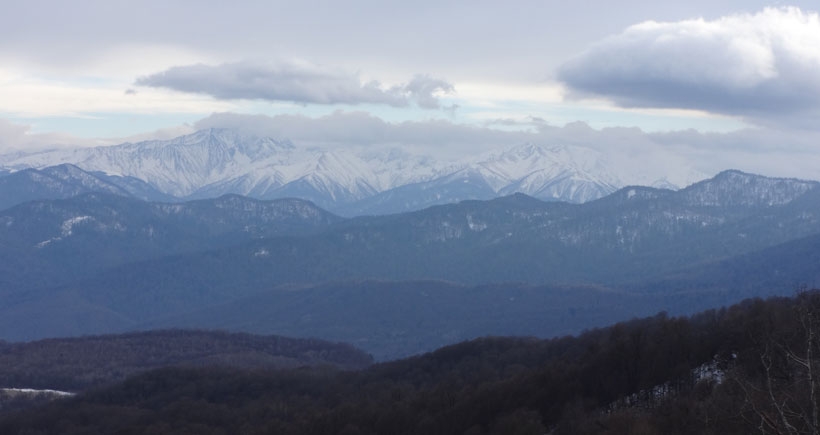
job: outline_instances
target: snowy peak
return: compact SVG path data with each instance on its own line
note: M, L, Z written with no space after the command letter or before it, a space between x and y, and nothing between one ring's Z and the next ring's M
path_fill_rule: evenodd
M113 147L101 147L96 149L110 148L115 149L120 148L127 149L132 152L159 151L171 154L175 153L179 154L198 149L204 149L208 152L210 157L216 161L225 161L227 157L236 158L237 154L255 159L266 157L276 154L287 153L295 148L289 141L279 141L269 138L262 138L252 135L242 134L237 130L212 128L206 130L202 130L170 140L158 140L135 143L128 143Z
M363 147L356 149L327 149L298 147L288 141L250 135L231 129L207 129L169 140L157 140L103 147L0 156L0 170L19 171L28 168L40 169L67 163L75 165L83 171L105 175L105 181L115 181L130 192L140 190L142 196L153 195L151 189L181 199L213 198L230 193L265 199L296 197L306 199L331 210L348 214L401 212L468 199L485 199L520 192L543 200L582 203L603 197L626 185L647 185L676 189L704 177L693 178L694 170L667 156L646 156L648 168L635 170L634 155L623 156L579 146L545 146L529 143L513 146L497 152L447 162L393 148Z
M591 149L565 146L548 148L530 144L525 144L510 148L499 154L493 154L475 165L499 194L523 193L545 200L559 200L573 202L584 202L602 197L616 190L621 184L617 177L608 169L601 154Z
M105 150L111 159L102 159L96 156L83 164L98 170L121 170L123 174L149 180L163 190L182 197L190 195L204 186L229 179L237 178L263 162L270 164L286 162L293 149L292 143L279 142L272 139L241 135L234 130L220 129L211 129L198 132L168 141L154 141L123 145Z
M308 176L333 190L332 186L344 186L353 198L358 199L374 194L384 186L374 185L377 178L373 172L372 168L361 159L353 155L334 152L324 152L319 155L315 165Z
M210 129L183 136L167 141L158 140L123 144L116 146L61 150L25 155L10 159L4 158L2 164L10 168L42 168L64 163L72 163L87 171L97 171L112 175L135 177L148 182L164 192L180 197L188 196L203 186L235 177L254 168L259 160L284 161L293 148L292 144L271 139L242 135L231 129Z

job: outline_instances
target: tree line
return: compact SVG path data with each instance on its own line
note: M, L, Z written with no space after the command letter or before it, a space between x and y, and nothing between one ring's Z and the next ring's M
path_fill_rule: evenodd
M672 317L663 313L585 332L578 336L549 339L488 337L457 344L423 355L348 372L326 367L282 370L217 368L165 368L133 376L120 384L90 391L80 396L0 418L0 433L58 433L337 434L562 434L815 434L818 430L818 364L820 316L820 291L804 291L792 298L751 299L727 308L706 311L690 317Z

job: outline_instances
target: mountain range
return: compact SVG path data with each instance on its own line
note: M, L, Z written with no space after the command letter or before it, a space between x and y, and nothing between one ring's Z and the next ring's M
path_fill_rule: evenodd
M757 176L736 171L729 171L679 190L632 186L583 204L544 201L519 193L489 200L472 200L393 215L343 218L299 199L260 200L234 195L178 203L152 202L105 192L88 193L67 199L31 201L0 211L0 332L0 339L24 339L166 327L224 328L249 332L311 336L354 343L381 359L429 350L437 346L498 331L543 337L570 332L660 310L683 313L733 302L749 296L790 292L820 280L817 256L820 233L820 191L818 182Z
M497 152L466 157L453 161L443 161L394 149L361 148L356 150L301 148L288 141L250 135L233 129L210 129L168 140L158 140L101 147L68 149L0 155L0 209L28 200L66 198L94 188L147 200L185 200L211 198L231 193L261 199L293 197L309 200L326 209L342 215L385 214L416 210L430 206L472 199L489 199L518 192L544 200L581 203L600 198L626 185L636 184L678 189L706 177L682 164L671 174L666 167L662 173L649 162L638 169L624 169L599 151L579 146L544 147L532 144L522 144Z

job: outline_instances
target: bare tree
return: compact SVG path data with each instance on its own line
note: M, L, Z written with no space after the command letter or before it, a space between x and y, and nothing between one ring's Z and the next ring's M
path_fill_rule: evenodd
M789 331L789 334L769 335L760 344L758 374L736 372L732 378L744 393L745 401L741 416L761 434L801 435L805 434L820 435L820 423L818 401L818 360L816 355L820 352L820 341L818 331L820 320L820 296L816 293L800 292L792 319L775 319L774 322L788 322L788 327L779 329Z

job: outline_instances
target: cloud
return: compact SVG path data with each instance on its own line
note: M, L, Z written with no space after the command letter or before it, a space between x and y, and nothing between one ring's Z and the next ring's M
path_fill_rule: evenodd
M416 75L409 83L403 86L403 92L409 95L409 97L416 101L419 107L427 109L440 109L441 105L437 96L442 93L447 94L451 94L455 93L455 89L453 85L441 79L436 79L426 75Z
M549 125L546 120L540 117L529 116L522 119L512 118L497 118L485 120L482 125L489 127L495 126L506 127L531 128L540 129L548 126Z
M116 145L127 142L137 142L147 140L166 140L195 132L191 125L186 124L123 137L92 138L80 137L71 134L58 132L42 133L34 132L35 126L28 124L23 124L0 118L0 155L19 152L37 152L52 149Z
M195 123L194 129L219 128L235 128L256 135L290 140L302 146L338 147L342 148L357 147L397 147L408 148L441 156L456 156L468 152L481 151L502 144L515 143L519 138L512 138L502 131L436 119L420 121L389 122L365 112L337 111L331 114L316 118L292 114L272 116L229 113L216 113Z
M433 78L427 75L416 75L409 83L388 87L375 80L364 82L355 74L302 62L260 64L251 62L222 63L215 66L200 64L173 67L161 72L136 79L136 85L170 89L188 93L205 94L221 100L259 100L292 102L302 104L345 104L349 105L374 104L398 107L408 106L412 102L425 109L441 109L439 95L455 93L453 85L444 80Z
M755 14L730 15L713 21L698 19L673 22L645 22L629 27L623 32L600 41L559 68L557 77L579 95L602 96L623 107L678 108L700 110L743 117L759 124L788 124L809 127L816 125L815 117L820 111L820 38L820 16L816 13L806 13L797 8L768 8Z
M67 134L55 133L33 133L33 127L30 125L21 124L0 118L0 154L17 151L36 151L61 147L72 145L90 145L90 141L77 138Z

